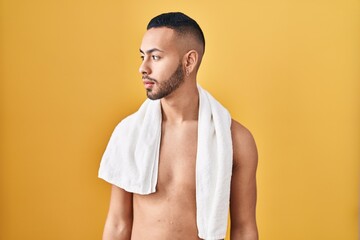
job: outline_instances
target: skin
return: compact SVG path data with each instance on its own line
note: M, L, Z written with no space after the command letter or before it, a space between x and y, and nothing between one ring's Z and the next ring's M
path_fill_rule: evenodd
M161 99L163 119L162 124L162 135L160 149L159 172L157 187L157 192L149 195L141 195L129 193L118 187L112 186L110 205L103 236L103 240L136 240L199 239L197 234L196 215L195 182L195 168L197 144L198 103L199 99L196 83L197 71L202 58L203 50L200 44L190 36L180 38L171 28L152 28L145 33L140 49L143 61L139 70L143 77L144 85L148 96L157 97L164 90L163 86L168 81L174 81L174 76L180 77L177 70L183 67L181 83L167 95ZM249 130L233 119L231 129L233 145L233 170L231 184L230 206L231 226L231 240L258 240L258 235L255 216L256 196L256 183L257 151L255 142Z

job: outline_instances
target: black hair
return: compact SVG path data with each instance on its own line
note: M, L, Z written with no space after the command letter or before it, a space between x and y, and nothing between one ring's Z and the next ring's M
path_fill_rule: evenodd
M164 13L157 16L150 20L150 21L147 26L147 30L153 28L166 27L172 29L176 32L181 35L185 35L188 34L192 35L200 42L203 47L203 52L205 49L205 40L203 32L197 22L193 19L183 13L179 12L170 12L168 13Z

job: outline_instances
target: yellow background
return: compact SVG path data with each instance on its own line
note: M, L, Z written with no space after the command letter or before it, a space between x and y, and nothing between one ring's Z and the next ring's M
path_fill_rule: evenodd
M360 124L360 2L355 0L299 1L236 0L228 1L176 1L66 0L1 0L0 5L0 108L0 240L34 239L59 240L100 239L107 211L110 186L97 178L99 162L113 128L123 117L136 110L145 97L138 70L140 62L138 50L145 27L150 18L160 13L170 11L183 11L196 19L203 29L208 43L198 81L225 105L236 119L248 127L256 138L259 151L257 218L261 240L357 240Z

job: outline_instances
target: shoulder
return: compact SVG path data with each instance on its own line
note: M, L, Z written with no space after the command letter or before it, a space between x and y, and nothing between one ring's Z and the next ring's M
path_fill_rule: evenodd
M256 168L258 159L257 150L256 144L253 136L249 130L237 121L232 120L231 127L231 131L233 147L233 161L234 167L239 167L243 166L254 167Z
M138 128L137 124L138 122L139 117L137 115L138 112L135 112L131 114L126 116L117 124L115 128L115 132L124 132L126 133L130 131L134 128Z

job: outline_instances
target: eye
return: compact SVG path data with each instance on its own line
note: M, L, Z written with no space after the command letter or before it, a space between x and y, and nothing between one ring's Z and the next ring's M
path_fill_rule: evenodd
M144 60L144 56L142 54L140 57L142 61Z
M156 60L160 60L160 56L156 55L152 55L152 59L156 61Z

